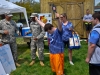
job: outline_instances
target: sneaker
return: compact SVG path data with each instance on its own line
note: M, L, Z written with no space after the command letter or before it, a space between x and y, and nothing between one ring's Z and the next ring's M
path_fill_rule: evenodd
M40 61L40 65L43 66L44 66L44 65L43 61Z
M28 65L32 66L35 62L33 59L32 62Z
M22 66L18 63L16 63L14 64L18 67Z
M72 61L68 62L72 65L74 65L74 63Z

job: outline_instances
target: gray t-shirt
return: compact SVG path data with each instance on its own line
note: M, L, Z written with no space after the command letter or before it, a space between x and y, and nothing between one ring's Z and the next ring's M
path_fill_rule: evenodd
M92 14L87 14L89 15L84 15L83 20L89 21L92 20Z

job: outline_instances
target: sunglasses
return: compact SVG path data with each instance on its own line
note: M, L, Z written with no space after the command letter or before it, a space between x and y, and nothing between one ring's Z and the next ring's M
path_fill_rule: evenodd
M62 18L64 17L59 17Z

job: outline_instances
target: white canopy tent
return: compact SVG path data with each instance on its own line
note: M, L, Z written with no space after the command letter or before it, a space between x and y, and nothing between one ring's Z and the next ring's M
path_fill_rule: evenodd
M28 26L29 28L29 25L27 15L26 8L19 6L10 2L4 0L0 0L0 14L4 14L5 12L10 11L12 13L16 13L23 12Z

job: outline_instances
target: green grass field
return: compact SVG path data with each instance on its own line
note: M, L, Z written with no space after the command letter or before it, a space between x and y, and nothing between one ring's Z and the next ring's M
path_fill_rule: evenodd
M9 75L53 75L53 74L50 67L49 55L45 55L45 59L44 61L45 65L44 67L40 66L39 61L37 56L36 61L36 62L33 66L29 66L29 64L31 61L30 48L28 48L28 44L27 46L26 42L24 42L22 38L18 38L17 40L18 48L18 61L21 65L21 67L16 67L18 68ZM65 55L64 70L65 75L89 75L88 72L88 64L85 63L85 60L87 52L87 46L86 42L82 41L81 44L82 45L80 49L78 50L73 50L73 58L74 66L70 65L69 62L68 57L68 53L67 48L64 53ZM47 47L47 42L45 42L44 53L45 53L49 52L48 45Z

